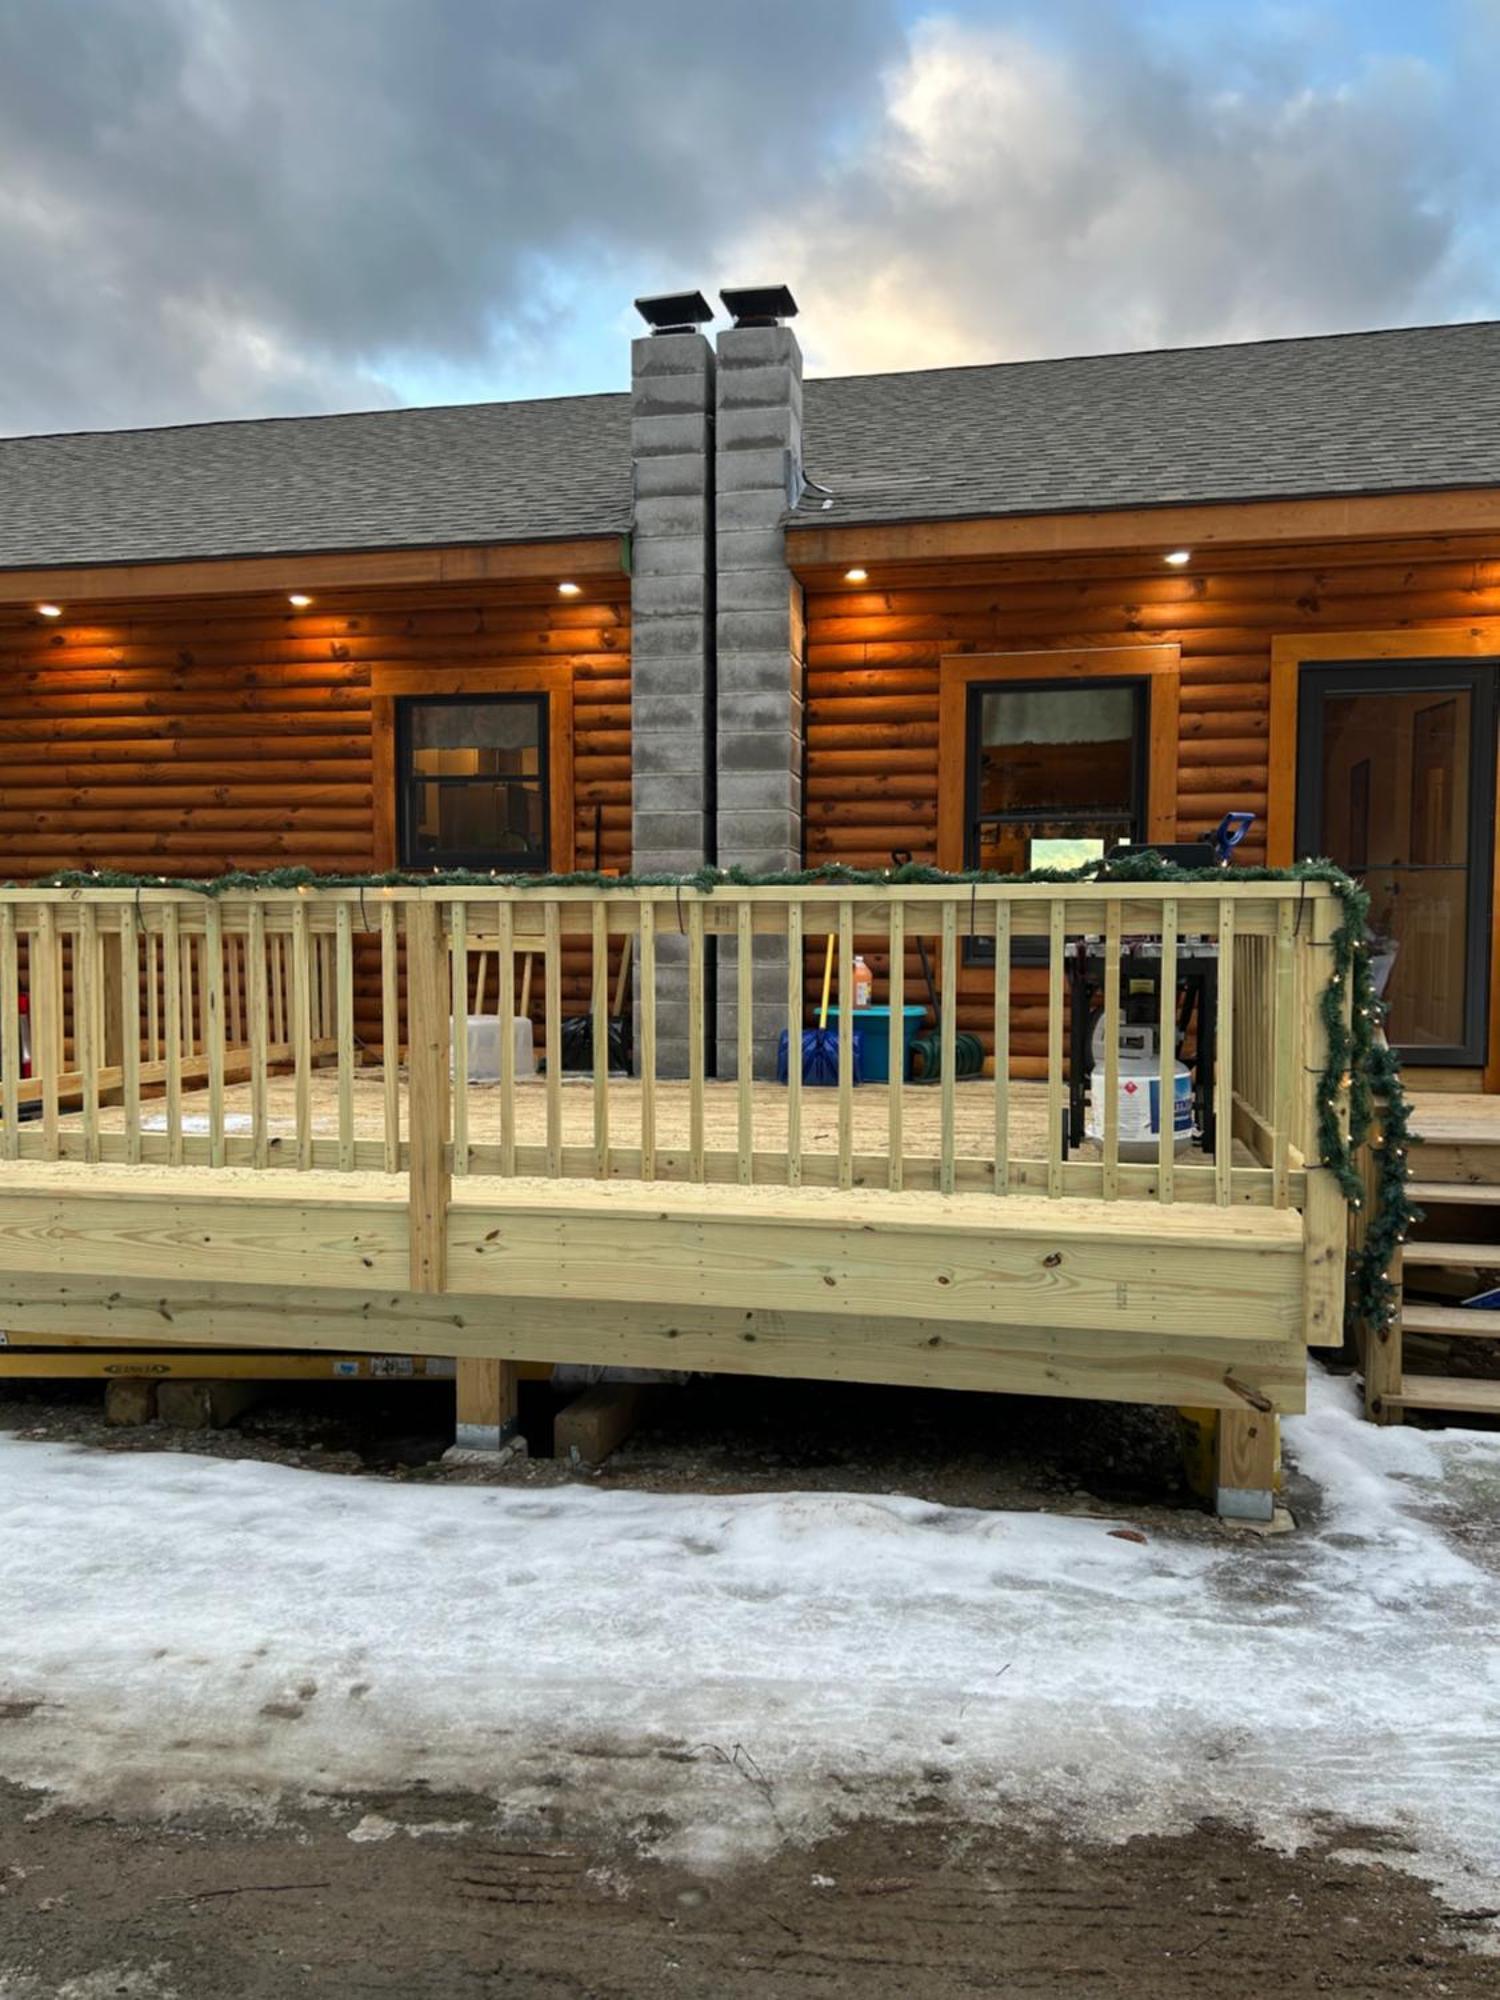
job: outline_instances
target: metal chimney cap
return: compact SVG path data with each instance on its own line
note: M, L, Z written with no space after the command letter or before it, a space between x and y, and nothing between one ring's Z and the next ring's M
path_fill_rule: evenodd
M634 301L635 307L655 335L691 332L714 318L714 312L700 291L639 297Z
M790 289L784 285L763 285L720 289L720 298L737 328L773 326L796 316L798 308Z

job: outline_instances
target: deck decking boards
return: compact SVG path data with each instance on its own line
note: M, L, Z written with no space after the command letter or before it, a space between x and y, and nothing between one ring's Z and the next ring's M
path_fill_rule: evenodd
M957 1156L989 1159L995 1145L993 1080L978 1078L955 1085L954 1142ZM1009 1091L1008 1129L1012 1159L1046 1159L1047 1091L1040 1083L1016 1081ZM902 1093L902 1134L907 1159L939 1157L941 1094L936 1088L909 1084ZM657 1078L654 1086L656 1147L663 1153L688 1152L692 1139L688 1083ZM890 1134L888 1086L866 1083L853 1091L852 1148L858 1154L885 1154ZM837 1158L839 1150L837 1092L804 1088L800 1095L802 1153ZM709 1082L704 1085L704 1142L707 1150L737 1153L740 1146L740 1097L737 1084ZM594 1147L594 1096L591 1076L571 1073L561 1079L561 1142L566 1147ZM384 1133L386 1077L380 1065L367 1065L353 1072L353 1132L356 1139L381 1140ZM756 1149L782 1149L787 1142L788 1094L785 1086L759 1081L750 1095ZM619 1077L609 1081L610 1121L613 1143L629 1147L640 1142L643 1087L639 1079ZM516 1080L514 1142L522 1146L547 1142L547 1093L543 1078ZM472 1146L502 1143L501 1086L471 1082L468 1092L469 1141ZM333 1069L314 1069L309 1082L313 1136L337 1140L340 1130L338 1077ZM290 1142L296 1136L296 1084L292 1075L270 1077L266 1093L268 1137ZM253 1114L249 1084L227 1085L224 1094L226 1130L248 1135ZM208 1131L207 1093L184 1092L183 1121L186 1132ZM125 1116L119 1105L104 1105L98 1114L101 1133L123 1133ZM144 1131L165 1131L165 1104L149 1100L141 1108ZM1196 1146L1177 1154L1178 1166L1209 1165L1212 1158ZM1101 1150L1091 1142L1071 1157L1095 1162ZM1235 1165L1254 1166L1249 1150L1236 1143ZM405 1070L399 1081L403 1130L407 1129ZM59 1129L82 1128L81 1115L64 1114Z

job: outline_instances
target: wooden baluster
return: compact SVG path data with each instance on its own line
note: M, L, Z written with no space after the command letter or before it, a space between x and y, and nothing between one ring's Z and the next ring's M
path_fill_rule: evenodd
M451 948L441 933L439 904L424 898L406 903L408 1024L409 1236L410 1290L432 1294L447 1289L447 1218L451 1189L447 1152L452 1034Z
M512 1177L516 1169L515 1134L516 1078L514 908L508 899L497 906L497 1009L499 1044L501 1173Z
M1104 1073L1102 1194L1105 1200L1116 1200L1119 1194L1119 1046L1121 1006L1121 915L1119 901L1112 896L1107 904L1104 940ZM1099 1072L1095 1069L1093 1080L1097 1094Z
M325 934L319 934L317 940L320 977L318 992L318 1041L325 1043L330 1040L337 1040L337 1012L336 957L334 944Z
M231 931L225 937L227 985L226 1018L226 1034L229 1044L236 1049L243 1048L245 1041L245 1024L243 1007L242 964L243 935Z
M838 911L837 978L838 1017L836 1046L837 1102L837 1181L840 1189L853 1186L853 1060L855 1024L853 959L853 905L847 897L840 898Z
M750 1184L754 1177L753 1069L753 912L749 901L741 900L737 912L736 1002L737 1100L737 1174L740 1184Z
M38 914L38 930L30 938L28 954L32 1009L32 1059L34 1076L39 1076L42 1084L43 1155L50 1160L58 1159L58 1090L62 1035L62 994L55 908L49 903L43 903Z
M593 902L591 914L591 1000L593 1132L595 1178L608 1179L610 1170L609 1099L609 1021L610 991L608 953L608 906L601 897Z
M312 1077L312 1010L313 976L309 905L306 893L299 893L293 908L292 951L292 1027L297 1168L308 1170L313 1164Z
M248 1025L253 1166L264 1169L269 1163L268 1100L268 1049L271 1033L269 989L269 957L272 941L267 937L265 904L258 898L250 904L247 950Z
M643 901L639 909L639 1045L637 1056L641 1094L641 1176L644 1181L654 1181L657 1173L656 1136L657 1031L656 1008L656 924L654 903Z
M787 940L787 1122L788 1186L800 1186L802 1179L802 1112L804 988L803 937L803 907L801 901L789 896L786 910Z
M141 1119L141 938L135 905L128 903L121 907L119 919L120 933L119 959L121 1040L120 1053L126 1163L138 1165L142 1156Z
M943 903L941 937L940 1051L940 1151L939 1188L944 1193L953 1193L955 1182L957 963L957 907L951 899Z
M197 1053L198 1043L195 1009L195 943L192 933L183 931L179 940L182 986L182 1053L185 1059Z
M145 958L147 1001L147 1060L154 1065L163 1059L158 944L157 935L150 930L148 922L143 939Z
M269 936L270 954L270 1038L272 1045L284 1049L290 1042L287 1021L284 946L285 940L278 930Z
M203 944L203 1028L207 1052L209 1089L210 1167L224 1167L227 1157L225 1127L225 1045L223 940L222 911L218 901L210 899L205 908L205 934Z
M903 1128L905 1069L905 1030L904 1007L905 977L905 916L903 903L893 900L889 906L888 923L888 1004L889 1020L888 1043L888 1186L893 1191L901 1191L904 1180L904 1135Z
M995 964L993 1006L994 1076L994 1186L996 1194L1004 1196L1009 1193L1010 1023L1011 987L1011 906L1002 892L997 892L994 921L994 958Z
M1274 1069L1271 1154L1273 1206L1283 1209L1289 1205L1290 1145L1295 1116L1297 1018L1294 946L1295 906L1287 900L1278 904L1275 949L1274 1031Z
M1178 904L1176 898L1167 898L1161 905L1161 945L1159 1002L1159 1121L1157 1197L1160 1203L1172 1204L1175 1192L1176 1057L1177 962L1178 948Z
M99 1158L99 1103L100 1037L98 928L96 906L86 902L79 907L73 950L73 1001L75 1040L75 1062L80 1075L85 1160L96 1164Z
M349 903L341 902L336 905L336 1002L335 1011L338 1075L338 1122L339 1166L342 1171L352 1171L355 1164L354 1103L354 1078L356 1053L354 1013L353 912Z
M561 924L560 904L550 899L544 907L544 943L543 962L545 1027L547 1172L551 1178L561 1178L563 1171L562 1110L562 1063Z
M1215 1170L1215 1192L1217 1205L1228 1205L1232 1196L1233 1155L1233 1060L1235 951L1234 906L1228 897L1220 898L1218 914L1219 953L1217 995L1216 1077L1214 1081L1216 1111Z
M380 918L382 1039L381 1043L383 1118L383 1169L388 1173L398 1173L401 1164L400 1099L400 1001L398 915L396 903L388 897L382 902Z
M19 999L19 954L14 904L0 902L0 1136L0 1148L6 1161L19 1158L19 1092L22 1057Z
M452 1075L453 1173L462 1177L469 1173L468 985L467 905L459 899L449 908L450 959L449 974L450 1002L450 1040Z
M689 1010L690 1174L694 1183L705 1180L704 1086L705 1060L705 990L704 909L697 892L688 907L689 951Z
M1064 1069L1064 982L1066 959L1066 907L1061 899L1054 898L1049 901L1047 1105L1047 1195L1054 1199L1062 1195L1064 1182L1062 1149L1065 1106Z
M184 939L181 935L179 905L170 901L163 910L162 947L164 1000L164 1033L166 1049L166 1114L169 1163L175 1166L183 1163L182 1096L183 1048L184 1031L183 1004Z

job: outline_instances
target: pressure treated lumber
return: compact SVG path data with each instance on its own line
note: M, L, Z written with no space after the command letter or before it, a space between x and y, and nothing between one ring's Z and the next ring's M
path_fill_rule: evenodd
M560 1461L593 1467L602 1464L636 1428L648 1391L644 1385L627 1381L595 1384L571 1400L554 1420L554 1457Z
M284 1346L290 1325L308 1351L494 1356L528 1360L867 1382L1242 1410L1246 1385L1284 1412L1305 1407L1305 1357L1296 1343L1233 1338L1199 1346L1147 1336L1093 1335L1021 1326L988 1329L923 1319L849 1320L718 1306L673 1313L621 1304L608 1312L560 1297L512 1308L493 1298L256 1285L165 1283L134 1294L111 1279L73 1275L15 1279L0 1271L0 1323L197 1347L225 1344L264 1349Z

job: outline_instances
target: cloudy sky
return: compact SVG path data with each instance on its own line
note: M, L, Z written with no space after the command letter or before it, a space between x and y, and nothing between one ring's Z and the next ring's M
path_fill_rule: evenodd
M92 0L0 0L0 433L570 392L624 386L635 293L776 277L795 286L810 369L841 372L1500 315L1500 0L980 0L936 8L899 0Z

